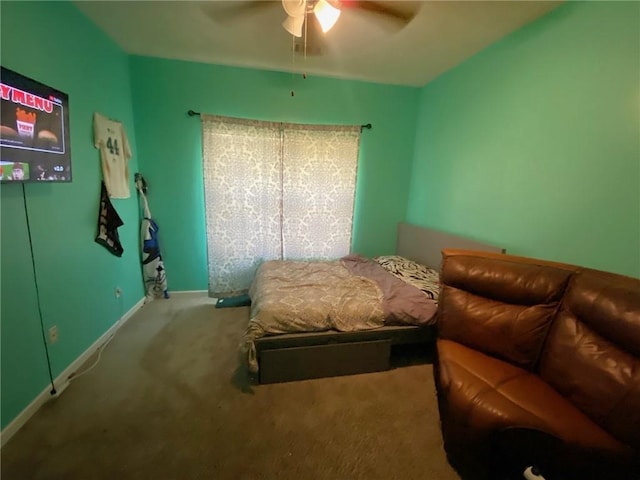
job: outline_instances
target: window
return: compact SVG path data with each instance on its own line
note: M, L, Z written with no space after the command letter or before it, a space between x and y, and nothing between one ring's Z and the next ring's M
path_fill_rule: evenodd
M245 291L250 285L259 264L266 260L281 259L334 259L350 252L360 127L304 125L254 121L204 115L202 119L204 176L208 247L209 289L211 296L222 296Z

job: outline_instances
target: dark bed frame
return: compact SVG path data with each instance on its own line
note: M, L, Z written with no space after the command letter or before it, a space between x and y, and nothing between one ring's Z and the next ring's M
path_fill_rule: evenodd
M263 384L382 371L391 369L391 353L397 347L416 345L431 349L435 338L435 326L389 326L373 330L350 332L329 331L314 333L298 333L263 337L255 341L259 367L258 383ZM398 227L397 254L440 271L441 251L445 248L452 248L487 251L497 253L505 253L504 249L499 248L454 235L401 222Z

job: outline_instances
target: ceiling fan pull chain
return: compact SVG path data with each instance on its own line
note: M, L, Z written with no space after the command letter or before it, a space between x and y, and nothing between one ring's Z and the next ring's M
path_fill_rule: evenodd
M307 44L308 22L308 11L309 10L305 9L305 19L304 26L305 30L304 35L304 64L303 79L307 80L306 79L306 74L307 52Z
M294 82L295 76L294 78L295 66L295 38L292 34L291 39L292 37L292 59L291 80L291 86L292 84L291 96L294 97L295 93L293 88Z

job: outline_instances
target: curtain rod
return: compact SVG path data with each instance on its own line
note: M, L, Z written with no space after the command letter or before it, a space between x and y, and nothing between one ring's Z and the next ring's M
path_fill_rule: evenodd
M199 116L202 114L191 109L187 111L187 114L190 116ZM366 124L360 125L361 129L361 131L364 129L372 129L372 125L373 124L370 123Z

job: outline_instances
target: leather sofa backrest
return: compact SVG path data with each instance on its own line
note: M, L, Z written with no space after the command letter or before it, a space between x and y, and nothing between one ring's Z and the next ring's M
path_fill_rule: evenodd
M537 363L544 340L571 276L577 267L514 256L455 250L444 250L437 322L439 336L465 345L532 371Z
M551 328L542 353L539 373L542 378L608 432L632 446L640 449L640 280L592 270L583 270L573 276L558 314Z

